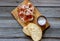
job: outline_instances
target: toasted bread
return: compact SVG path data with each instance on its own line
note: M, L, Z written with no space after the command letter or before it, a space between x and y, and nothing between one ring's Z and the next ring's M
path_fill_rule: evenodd
M30 34L28 30L28 27L27 26L23 28L23 32L28 36L30 36Z
M29 36L31 36L31 37L34 41L38 41L41 40L42 35L42 31L40 27L37 25L33 23L29 23L26 27L24 27L23 31L25 31L23 32Z

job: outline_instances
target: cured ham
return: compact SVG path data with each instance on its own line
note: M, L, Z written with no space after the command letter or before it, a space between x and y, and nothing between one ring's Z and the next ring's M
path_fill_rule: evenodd
M27 22L32 21L34 17L33 16L34 10L34 6L30 3L22 5L20 5L18 7L18 15L21 20L25 22Z

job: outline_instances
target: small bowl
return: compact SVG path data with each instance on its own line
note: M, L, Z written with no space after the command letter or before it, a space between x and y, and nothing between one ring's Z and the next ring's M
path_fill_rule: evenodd
M38 25L43 26L45 26L47 22L47 20L45 16L39 16L37 20Z

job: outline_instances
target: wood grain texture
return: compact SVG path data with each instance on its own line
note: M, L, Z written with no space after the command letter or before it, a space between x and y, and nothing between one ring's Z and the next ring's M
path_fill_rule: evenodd
M16 20L12 19L5 18L7 19L0 19L0 28L20 28L21 27L22 29L21 25L18 24ZM60 28L60 18L48 17L47 19L51 26L50 28Z
M21 38L17 39L0 39L0 41L33 41L30 39L24 39Z
M22 26L18 24L16 20L12 17L11 12L17 5L23 1L24 0L0 0L0 41L32 41L32 39L26 36L22 31ZM33 2L34 6L36 6L43 15L46 16L51 26L49 29L47 29L43 36L43 39L40 41L60 41L60 0L31 0L29 1Z
M34 40L28 39L24 39L20 38L18 39L0 39L0 41L32 41ZM60 41L60 39L42 39L42 41Z
M28 37L23 33L22 29L16 28L0 28L0 38L30 38ZM51 39L58 38L59 40L60 36L60 28L50 28L47 30L46 31L43 36L43 38L47 38L48 39L53 38Z
M60 41L60 39L43 39L40 41Z
M29 1L34 2L32 3L36 6L60 6L60 0L31 0ZM24 0L0 0L0 6L16 6Z
M41 14L42 14L47 17L60 17L60 6L59 8L57 7L37 7ZM3 17L7 18L5 17L9 18L11 18L9 17L13 18L11 14L11 11L16 7L0 7L0 18L5 18Z

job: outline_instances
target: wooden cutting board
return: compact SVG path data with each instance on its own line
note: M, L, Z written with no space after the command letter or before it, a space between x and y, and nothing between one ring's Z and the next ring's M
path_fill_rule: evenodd
M35 23L36 24L40 27L37 23L37 19L39 16L43 16L42 15L35 6L34 15L34 20L31 22L24 23L18 16L18 14L17 9L18 11L17 7L11 12L14 17L21 26L24 27L30 23ZM42 31L43 31L49 27L49 25L48 20L45 27L41 27ZM24 1L20 4L26 4L24 3L28 1ZM30 2L30 1L29 0L29 2Z

